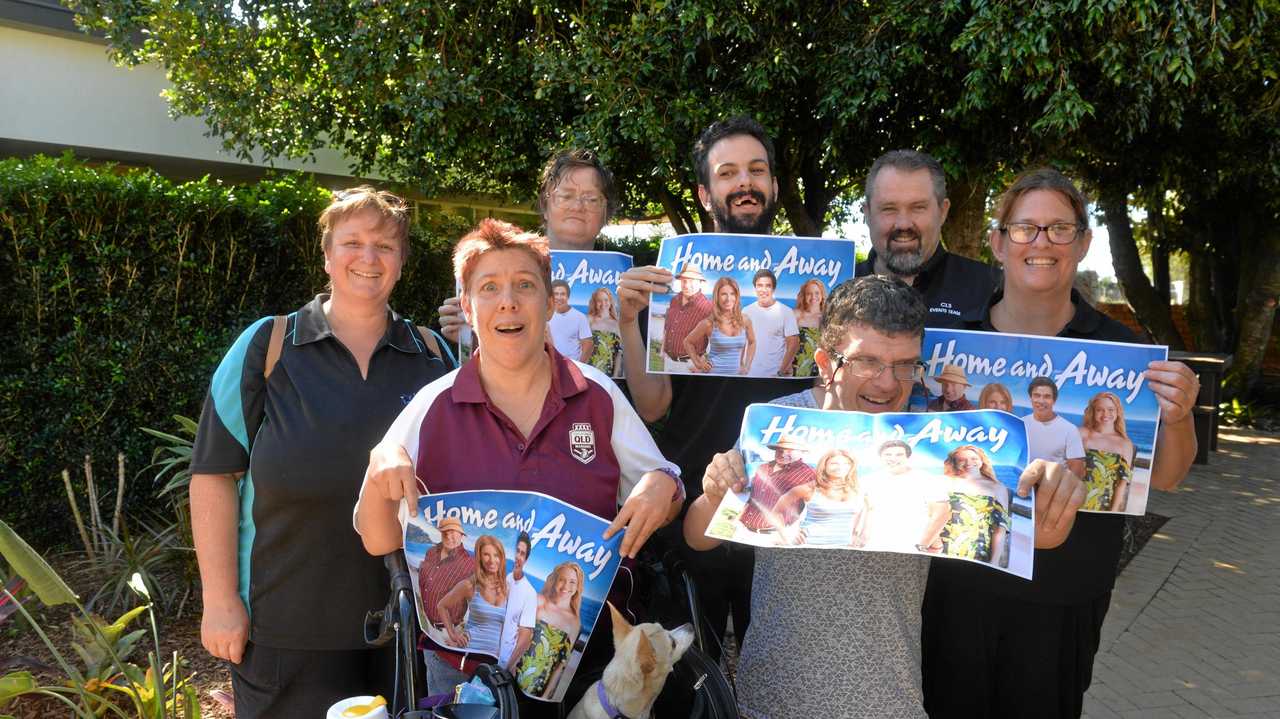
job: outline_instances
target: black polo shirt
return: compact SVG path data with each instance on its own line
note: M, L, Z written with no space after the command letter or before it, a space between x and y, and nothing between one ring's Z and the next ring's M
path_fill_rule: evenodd
M262 375L272 324L271 317L258 320L241 334L216 369L203 410L190 467L195 474L245 473L239 485L240 507L238 535L239 591L251 614L250 640L265 646L289 649L336 650L365 648L362 626L365 611L384 605L390 588L381 559L368 555L351 526L351 507L355 505L370 452L419 389L449 371L443 362L426 351L420 336L408 321L389 310L387 330L372 354L367 379L361 377L355 358L334 336L321 307L327 296L322 294L289 317L281 355L268 381Z
M1029 581L973 563L938 561L932 563L929 580L930 591L976 593L1045 604L1065 605L1082 603L1100 597L1113 589L1121 546L1124 514L1079 513L1068 539L1057 548L1034 550L1033 580ZM1073 289L1071 298L1076 313L1058 337L1133 343L1142 343L1127 327L1095 310ZM998 290L982 308L965 316L963 329L997 332L990 322L990 308L1003 297Z
M948 252L940 245L913 279L912 285L923 295L928 311L926 327L955 329L962 328L964 315L981 309L1001 282L1001 272L996 268L981 262ZM877 255L874 248L866 260L856 265L855 276L873 274Z

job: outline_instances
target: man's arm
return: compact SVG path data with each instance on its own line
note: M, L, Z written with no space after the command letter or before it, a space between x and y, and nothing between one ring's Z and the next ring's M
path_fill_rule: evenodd
M594 344L593 340L589 337L588 338L580 340L580 352L579 361L583 363L589 363L593 352Z
M620 337L623 350L623 361L627 383L637 413L647 422L653 422L663 418L670 406L672 397L670 379L666 374L649 374L648 369L648 352L638 321L639 312L649 305L651 291L668 292L672 277L670 272L661 268L651 266L634 268L620 275L618 290L620 316L619 321Z
M788 376L792 375L794 369L793 364L795 355L799 348L800 342L799 334L794 335L790 335L785 338L785 348L781 364L777 373L782 376Z
M517 630L516 639L512 653L509 658L506 669L514 675L516 666L521 658L530 646L533 632L533 628L521 626Z
M1078 477L1083 477L1085 473L1085 462L1083 458L1077 458L1073 459L1067 459L1065 463L1067 467L1072 473Z

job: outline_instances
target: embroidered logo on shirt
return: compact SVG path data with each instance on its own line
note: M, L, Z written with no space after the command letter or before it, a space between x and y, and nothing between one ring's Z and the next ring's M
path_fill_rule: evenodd
M574 423L569 431L570 450L573 457L583 464L587 464L593 460L596 454L594 432L590 423Z

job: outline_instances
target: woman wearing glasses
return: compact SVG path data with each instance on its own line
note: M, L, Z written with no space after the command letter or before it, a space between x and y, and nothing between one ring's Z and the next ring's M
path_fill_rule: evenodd
M1012 712L1050 718L1079 716L1108 606L1120 549L1123 516L1081 513L1054 531L1038 510L1033 581L1028 581L968 563L938 562L932 568L924 607L923 670L926 705L931 717L1005 716ZM1091 242L1085 198L1069 179L1051 168L1022 174L1001 197L990 241L993 253L1004 265L1003 287L993 295L981 317L968 323L966 329L1123 342L1139 341L1127 328L1099 313L1073 288L1076 271ZM1145 376L1162 409L1162 421L1150 482L1158 489L1172 489L1181 481L1194 458L1196 443L1190 412L1199 387L1193 373L1181 362L1151 362ZM1084 500L1082 487L1076 505Z
M230 661L237 717L321 716L339 698L392 691L389 652L367 648L361 628L366 610L384 603L388 578L380 558L369 556L350 530L349 506L356 499L370 447L377 443L412 394L453 368L453 359L428 332L425 336L387 304L409 253L409 211L398 197L365 186L337 194L319 218L324 265L330 288L286 318L263 318L241 333L214 373L194 444L190 490L194 540L203 585L202 643L211 654Z

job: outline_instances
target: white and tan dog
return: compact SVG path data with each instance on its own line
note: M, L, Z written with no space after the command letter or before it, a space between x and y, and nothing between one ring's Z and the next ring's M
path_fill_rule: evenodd
M689 623L669 632L656 622L633 626L610 604L615 651L600 680L592 684L567 719L649 719L653 705L674 665L689 647L694 639L693 627Z

